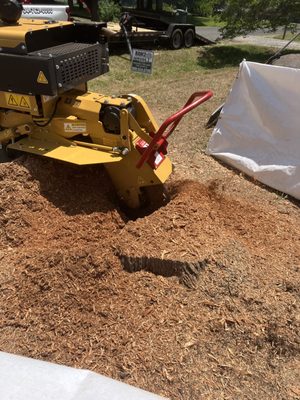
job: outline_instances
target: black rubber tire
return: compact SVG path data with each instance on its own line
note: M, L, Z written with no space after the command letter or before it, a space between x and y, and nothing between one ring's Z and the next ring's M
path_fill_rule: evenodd
M193 29L187 29L185 33L184 34L184 46L187 48L189 48L193 46L195 38L195 34Z
M172 35L170 39L170 45L171 49L177 50L181 48L183 44L183 34L181 30L179 29L175 29L172 34Z

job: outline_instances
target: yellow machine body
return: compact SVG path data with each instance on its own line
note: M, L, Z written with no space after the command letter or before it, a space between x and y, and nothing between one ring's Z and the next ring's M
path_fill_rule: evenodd
M89 92L87 88L87 81L108 71L108 53L105 32L106 23L90 24L21 19L9 24L4 18L0 25L0 143L5 149L33 154L79 165L103 164L109 174L119 196L129 207L136 208L143 202L144 188L155 186L162 186L172 172L172 166L168 157L157 153L159 161L156 165L147 161L142 166L136 167L143 152L152 139L151 134L157 131L158 126L143 99L135 95L128 95L117 97ZM139 147L141 140L144 145Z
M143 98L133 94L123 95L118 97L94 93L87 90L88 81L108 71L108 51L105 33L106 23L92 24L19 19L21 6L16 2L9 0L0 0L0 62L0 144L6 149L33 154L79 165L103 164L109 174L119 196L129 207L136 208L142 204L149 188L161 188L172 172L172 165L167 155L167 138L174 130L184 115L213 95L209 92L194 93L183 108L166 120L159 128Z
M54 97L41 96L39 108L35 96L30 96L14 93L0 92L0 143L7 144L7 148L23 152L30 153L79 165L103 164L112 179L119 197L130 207L134 208L139 207L143 198L143 188L156 185L162 185L168 178L172 171L172 166L168 157L164 155L164 161L156 168L152 168L147 162L140 168L135 167L141 156L140 152L136 149L136 143L141 139L148 144L152 139L149 133L157 131L157 125L149 109L141 97L134 95L112 97L86 91L79 88ZM99 118L103 107L113 107L120 110L120 133L107 132ZM129 104L134 111L135 117L128 110ZM38 115L37 109L42 109L42 115ZM55 115L51 117L55 108Z
M34 33L41 32L46 29L65 26L71 26L73 22L64 21L58 22L54 22L49 25L48 21L40 20L31 20L23 18L16 24L5 24L0 22L1 29L0 42L0 47L5 48L16 48L20 44L26 44L26 36L30 36Z

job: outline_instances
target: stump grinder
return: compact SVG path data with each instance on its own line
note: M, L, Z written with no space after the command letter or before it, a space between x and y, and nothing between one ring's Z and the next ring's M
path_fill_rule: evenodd
M161 188L172 172L172 164L167 155L167 138L174 130L184 115L211 97L212 93L208 91L194 93L183 108L170 117L159 127L153 117L146 103L139 95L131 94L112 96L90 92L87 88L88 81L108 71L108 52L105 23L90 24L41 20L29 20L21 18L22 6L15 0L0 0L0 145L8 151L29 153L79 165L103 164L112 180L118 195L130 208L140 207L153 188Z

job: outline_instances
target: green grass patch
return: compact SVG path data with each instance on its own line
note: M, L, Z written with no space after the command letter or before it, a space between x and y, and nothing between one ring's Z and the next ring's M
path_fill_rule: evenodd
M131 72L131 64L128 53L110 55L110 72L92 81L89 85L90 89L107 93L127 92L130 88L138 93L140 89L147 86L149 91L160 82L161 87L169 84L175 87L183 80L195 76L204 76L208 75L214 70L223 69L224 73L231 68L237 68L243 59L250 61L260 62L264 63L269 57L275 53L275 50L262 47L247 45L221 45L217 46L194 47L189 49L181 49L176 51L170 50L155 50L154 57L153 73L149 75Z
M154 53L153 73L150 75L131 72L131 63L128 54L112 55L110 57L110 72L91 82L90 87L93 90L99 89L99 85L105 89L109 89L112 83L114 87L117 82L122 85L123 82L131 81L129 82L137 86L142 82L148 81L150 86L152 81L174 79L180 80L184 74L191 73L201 70L201 67L197 61L199 53L199 48L195 47L188 49L184 48L176 51L172 50L156 50Z
M195 25L196 26L202 26L211 27L209 26L218 27L223 27L224 25L224 23L220 21L217 17L203 17L199 16L189 15L187 19L187 22Z
M248 61L252 61L264 63L268 60L269 57L275 53L275 50L269 48L257 46L249 45L221 45L219 46L215 46L205 47L201 48L200 53L198 59L198 63L200 67L207 69L217 69L226 67L237 66L244 58Z

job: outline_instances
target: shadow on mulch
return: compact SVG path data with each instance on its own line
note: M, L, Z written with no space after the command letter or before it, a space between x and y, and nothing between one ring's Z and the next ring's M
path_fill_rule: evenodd
M78 166L53 160L45 159L31 155L19 157L16 162L24 165L28 171L32 180L38 180L40 188L40 194L58 208L68 215L91 214L95 212L100 212L105 213L110 212L118 208L117 199L113 186L104 168L98 165L84 166Z

